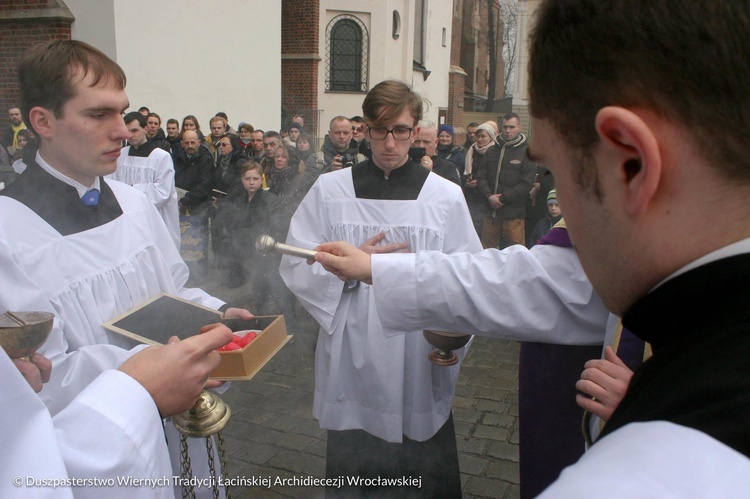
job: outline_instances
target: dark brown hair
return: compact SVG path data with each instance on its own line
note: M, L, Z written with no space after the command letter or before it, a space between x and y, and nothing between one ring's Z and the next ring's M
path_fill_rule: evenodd
M584 169L592 147L599 141L595 128L595 117L599 110L610 105L631 108L645 108L686 127L703 156L729 178L750 180L750 140L750 44L750 2L734 0L714 0L707 2L687 2L675 0L548 0L537 10L537 23L531 34L529 72L530 107L533 117L547 120L570 145L577 149ZM583 180L592 175L580 172Z
M415 125L422 119L423 109L423 102L421 97L403 82L396 80L385 80L372 88L365 97L362 106L363 114L368 126L380 126L399 117L405 109L409 109Z
M18 71L20 90L20 104L25 123L30 123L28 111L37 106L51 110L57 118L62 117L63 106L75 95L73 82L90 75L92 79L91 87L101 84L112 84L121 89L125 88L126 78L122 68L99 50L83 42L72 40L54 40L32 46L24 53L19 64Z

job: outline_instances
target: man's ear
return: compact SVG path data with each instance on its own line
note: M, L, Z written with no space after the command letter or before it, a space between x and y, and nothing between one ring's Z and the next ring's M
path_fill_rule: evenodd
M51 110L37 106L29 110L29 124L34 130L35 134L40 136L48 140L52 138L53 132L53 126L55 118Z
M654 132L639 114L621 107L609 106L599 110L596 117L595 126L608 159L616 162L619 176L624 192L625 208L630 215L639 215L645 212L655 195L662 177L662 158Z

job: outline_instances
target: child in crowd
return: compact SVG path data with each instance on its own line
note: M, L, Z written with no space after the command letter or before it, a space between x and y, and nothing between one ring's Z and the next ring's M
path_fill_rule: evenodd
M552 227L562 219L562 213L556 197L556 190L552 188L547 197L547 204L548 212L545 218L544 218L537 223L533 231L532 240L536 245L541 238L549 232Z

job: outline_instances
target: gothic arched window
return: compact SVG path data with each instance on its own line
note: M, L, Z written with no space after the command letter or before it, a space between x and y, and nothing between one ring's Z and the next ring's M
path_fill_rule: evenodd
M367 30L364 24L356 17L349 15L340 15L331 20L326 29L327 59L326 90L333 91L367 92L368 56L369 47Z

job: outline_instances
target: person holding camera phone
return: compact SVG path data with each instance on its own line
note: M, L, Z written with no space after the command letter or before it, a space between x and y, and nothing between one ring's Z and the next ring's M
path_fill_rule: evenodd
M413 146L410 150L410 156L413 161L460 186L461 184L459 174L455 164L441 157L437 153L438 137L436 124L430 121L424 120L419 123L420 127L419 133L414 137Z
M359 143L352 138L352 124L348 117L336 116L330 121L329 132L325 138L323 145L320 151L308 157L305 169L305 176L301 185L302 192L307 192L321 174L353 166L368 159L358 152Z

